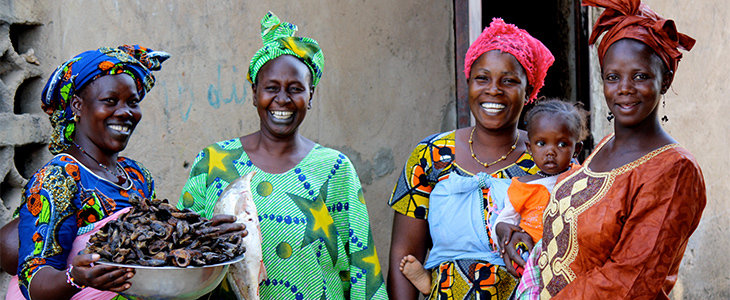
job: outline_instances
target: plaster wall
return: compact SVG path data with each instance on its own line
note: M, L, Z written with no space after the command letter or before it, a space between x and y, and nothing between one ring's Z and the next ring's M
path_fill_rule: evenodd
M143 118L123 155L142 161L155 177L158 197L177 201L194 157L204 147L217 141L238 137L258 129L258 117L252 105L250 86L245 78L250 58L261 45L259 21L269 9L283 20L299 25L298 36L312 37L320 42L325 58L324 75L315 93L313 103L299 132L322 145L341 150L352 159L364 186L374 236L383 270L387 268L392 212L386 203L407 156L420 139L430 134L455 127L453 12L452 1L431 1L427 6L419 1L333 1L181 1L1 0L0 22L4 24L28 24L15 47L7 47L15 60L32 48L39 65L22 62L21 70L33 69L35 73L20 93L27 94L16 105L28 108L23 114L12 114L15 89L8 89L6 99L10 106L8 117L32 119L10 122L0 117L0 137L6 136L28 124L39 123L34 140L18 142L19 146L34 145L34 164L24 176L14 175L16 184L8 185L0 222L6 223L19 202L18 196L23 180L50 157L45 146L50 128L47 117L40 109L39 95L49 75L60 63L83 51L101 46L135 43L173 54L160 71L155 73L157 84L142 102ZM0 159L13 161L13 153L9 153ZM15 174L11 165L4 174ZM8 39L7 32L0 39Z
M696 39L697 43L690 52L685 52L677 71L672 86L665 96L666 106L660 110L660 115L666 115L670 120L663 126L679 143L694 154L703 171L707 192L707 203L700 224L690 239L680 269L678 281L671 295L672 299L730 299L730 261L726 259L730 233L730 189L727 184L730 179L730 162L727 158L727 144L730 121L727 117L730 107L727 96L730 79L727 75L727 59L730 55L730 21L726 18L730 13L730 2L718 1L644 0L654 10L666 18L674 19L679 31ZM594 136L599 139L613 130L606 122L606 109L594 50L591 98ZM592 16L598 15L594 9Z

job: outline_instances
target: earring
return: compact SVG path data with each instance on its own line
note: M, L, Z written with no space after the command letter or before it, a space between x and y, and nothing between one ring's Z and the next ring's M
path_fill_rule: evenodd
M609 112L606 118L607 118L607 119L610 123L614 118L614 116L612 112Z
M78 115L74 113L73 114L73 121L76 123L80 122L79 121L79 115Z
M665 114L661 119L661 120L663 124L668 122L669 120L669 119L666 114L666 110L665 112ZM662 107L664 111L665 109L665 99L663 94L662 96Z
M307 109L311 109L312 108L311 103L312 99L310 98L308 102L308 104Z

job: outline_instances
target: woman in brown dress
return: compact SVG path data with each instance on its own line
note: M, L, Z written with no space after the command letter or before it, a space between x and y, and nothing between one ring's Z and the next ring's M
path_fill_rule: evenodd
M594 43L602 32L606 32L598 48L605 99L613 118L614 132L602 140L581 168L559 181L544 214L544 232L540 254L530 259L540 270L540 299L666 299L677 278L678 269L690 236L697 226L706 202L704 178L695 158L663 129L657 111L663 95L670 87L681 55L678 49L690 50L695 42L692 38L677 32L673 21L664 19L636 0L585 0L583 4L606 8L594 27L590 42ZM523 284L530 282L523 277Z

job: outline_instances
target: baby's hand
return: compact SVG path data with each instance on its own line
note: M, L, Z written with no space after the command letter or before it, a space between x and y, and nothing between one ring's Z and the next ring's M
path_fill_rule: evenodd
M498 223L495 228L501 248L501 255L505 263L505 266L509 273L515 276L519 276L519 275L512 263L513 262L520 266L524 266L525 262L524 260L517 251L516 247L518 243L523 242L527 247L529 252L534 246L531 237L521 227L505 223Z

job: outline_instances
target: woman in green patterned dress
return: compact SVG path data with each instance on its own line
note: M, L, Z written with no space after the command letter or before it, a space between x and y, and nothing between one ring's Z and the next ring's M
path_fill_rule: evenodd
M283 22L270 12L261 21L263 46L252 58L247 78L252 83L253 101L260 119L260 130L251 134L213 144L202 150L194 160L189 179L185 185L178 206L192 209L206 216L210 216L220 194L230 182L252 171L257 171L252 180L253 198L258 210L263 240L262 248L268 279L260 284L260 294L263 299L382 299L387 297L370 227L360 181L350 160L338 151L324 147L300 135L298 129L311 105L312 96L322 74L323 54L316 41L308 38L294 37L295 25Z

